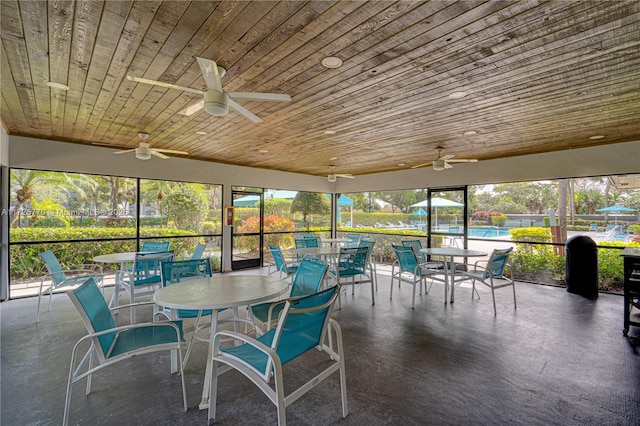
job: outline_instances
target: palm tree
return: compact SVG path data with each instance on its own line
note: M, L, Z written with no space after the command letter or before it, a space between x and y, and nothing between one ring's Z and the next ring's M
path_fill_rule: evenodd
M70 184L72 179L64 173L48 172L35 170L17 169L13 169L11 173L11 181L12 193L15 197L16 201L13 211L13 217L10 223L10 227L15 227L23 209L33 198L38 188L45 184L62 185L66 186Z

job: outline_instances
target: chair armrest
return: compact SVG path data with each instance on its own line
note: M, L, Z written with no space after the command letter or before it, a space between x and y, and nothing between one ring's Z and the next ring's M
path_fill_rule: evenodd
M228 337L232 340L238 340L250 345L264 353L272 360L272 362L280 367L280 361L276 352L271 348L251 337L241 333L226 330L222 330L215 333L214 338L214 350L213 355L214 357L220 353L220 345L222 337Z
M85 263L87 264L70 265L68 268L71 270L77 270L75 269L82 270L98 270L101 274L103 271L103 265L95 263Z
M156 303L152 301L146 301L144 302L139 302L122 305L118 305L117 307L109 307L110 311L113 311L118 310L124 308L135 306L154 305L156 305Z

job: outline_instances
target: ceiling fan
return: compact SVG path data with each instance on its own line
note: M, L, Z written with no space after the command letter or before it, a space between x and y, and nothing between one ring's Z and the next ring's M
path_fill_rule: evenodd
M477 159L452 159L456 155L451 154L445 155L441 155L442 147L438 147L435 149L438 155L434 161L426 163L413 166L410 168L418 168L432 165L434 171L440 171L454 167L449 163L477 162Z
M166 153L184 155L188 155L188 152L175 150L156 148L151 148L146 141L150 134L142 133L138 133L138 136L142 139L137 148L128 149L112 152L115 154L121 154L131 152L135 152L136 159L143 160L149 160L152 155L158 157L162 159L166 159L171 158L163 153ZM97 145L114 146L107 144L95 144Z
M290 96L285 94L240 92L224 92L221 83L221 79L227 73L224 68L217 66L216 61L198 57L197 60L208 88L204 91L196 89L148 79L128 75L127 79L135 82L154 85L181 90L202 95L203 99L181 111L180 114L189 116L204 108L205 112L215 116L226 116L230 108L242 116L255 123L259 123L263 121L257 116L238 104L235 100L269 101L280 102L290 102Z
M336 181L338 177L343 178L349 178L353 180L354 176L350 174L335 174L334 170L336 166L331 165L329 166L330 170L329 174L327 176L327 180L330 182L336 182Z

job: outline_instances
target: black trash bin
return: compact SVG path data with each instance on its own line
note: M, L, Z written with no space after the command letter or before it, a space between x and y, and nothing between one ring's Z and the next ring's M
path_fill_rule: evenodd
M568 239L565 246L566 266L566 281L567 291L573 293L592 299L598 298L598 270L597 247L595 241L586 236L575 236Z

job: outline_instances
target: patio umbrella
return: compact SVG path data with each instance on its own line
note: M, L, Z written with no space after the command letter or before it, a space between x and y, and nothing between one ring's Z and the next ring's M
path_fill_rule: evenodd
M421 216L420 220L422 220L422 216L427 216L428 214L421 206L419 209L414 211L412 214L412 215L416 215Z
M617 215L620 213L629 213L634 212L637 210L635 209L626 207L618 205L612 205L614 206L609 206L605 208L599 209L597 210L598 212L613 213L614 218L616 225L617 223Z
M439 197L431 197L431 207L435 207L435 224L436 230L438 225L437 216L437 211L438 207L460 207L464 204L455 201ZM428 207L428 199L412 205L410 207Z

